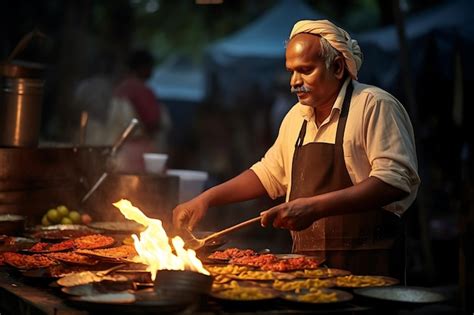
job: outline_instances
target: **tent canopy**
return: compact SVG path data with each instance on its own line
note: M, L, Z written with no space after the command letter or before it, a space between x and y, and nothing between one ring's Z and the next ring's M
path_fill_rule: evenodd
M210 47L210 54L217 60L224 63L243 57L276 58L283 58L285 43L295 22L302 19L320 19L324 18L321 14L317 13L303 2L299 0L282 0L257 20L242 29L234 34L214 44Z
M278 73L285 70L284 64L285 44L293 26L298 20L307 19L323 19L324 17L300 0L281 0L269 10L256 20L237 32L209 46L206 52L206 59L209 84L214 99L218 99L219 104L227 107L240 106L244 103L256 103L272 96L268 92L271 88Z
M198 65L194 63L187 57L178 55L173 55L166 60L161 64L155 68L153 74L148 83L157 96L162 100L181 101L197 103L203 101L205 94L205 77L204 70Z

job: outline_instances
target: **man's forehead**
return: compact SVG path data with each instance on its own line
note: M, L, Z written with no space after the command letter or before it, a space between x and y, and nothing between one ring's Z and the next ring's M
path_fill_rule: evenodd
M319 52L321 48L320 41L320 36L318 35L305 33L301 33L294 36L288 43L287 47L287 51L291 50L296 53L300 53Z

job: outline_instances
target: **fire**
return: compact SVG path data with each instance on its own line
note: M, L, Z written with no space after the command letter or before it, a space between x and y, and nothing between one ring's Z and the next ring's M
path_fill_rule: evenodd
M196 256L196 251L189 249L184 249L184 241L178 236L171 239L171 241L176 253L173 253L172 248L169 243L169 239L164 229L160 220L147 217L142 211L132 205L130 201L123 199L113 204L129 220L135 221L146 227L144 231L140 233L140 236L132 235L135 248L139 255L136 261L147 265L147 271L151 272L153 281L156 276L157 270L167 269L170 270L190 270L209 275L209 272L203 267L202 263Z

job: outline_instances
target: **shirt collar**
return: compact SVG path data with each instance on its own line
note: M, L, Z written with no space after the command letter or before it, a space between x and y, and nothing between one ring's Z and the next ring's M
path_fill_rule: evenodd
M330 117L334 114L335 110L341 111L347 87L352 78L348 77L343 84L340 90L333 106L331 112ZM313 107L305 105L302 105L302 104L298 102L298 104L300 108L300 113L303 118L308 121L314 120L314 111Z

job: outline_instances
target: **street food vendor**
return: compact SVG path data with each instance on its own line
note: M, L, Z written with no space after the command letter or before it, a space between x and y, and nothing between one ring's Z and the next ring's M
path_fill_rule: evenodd
M293 252L321 257L329 267L347 269L356 274L368 274L389 275L402 279L404 264L404 238L402 216L415 199L420 180L417 171L417 161L413 129L409 117L402 104L385 90L357 82L357 74L364 58L357 42L348 33L327 20L303 20L294 24L286 49L286 67L291 75L290 90L298 95L298 102L289 110L280 127L277 139L261 160L239 175L206 191L195 198L176 207L173 214L174 226L193 228L210 207L252 199L267 194L273 198L286 195L286 202L262 212L261 225L290 230L293 241Z

